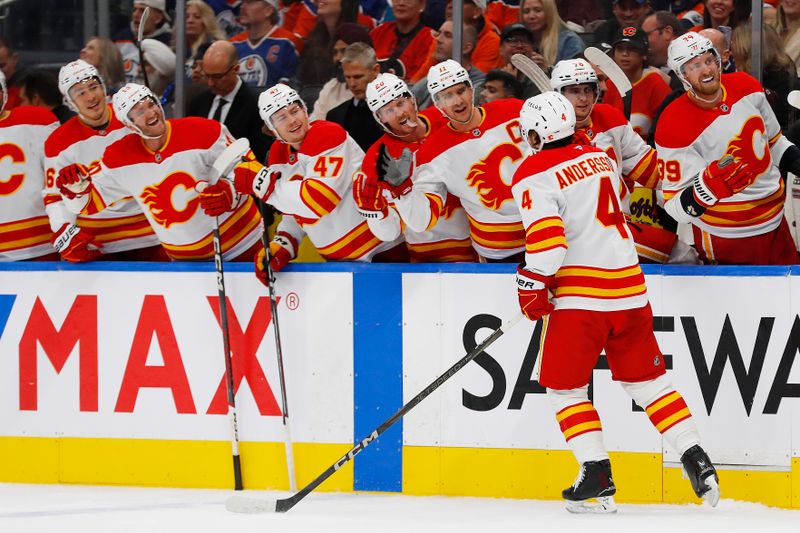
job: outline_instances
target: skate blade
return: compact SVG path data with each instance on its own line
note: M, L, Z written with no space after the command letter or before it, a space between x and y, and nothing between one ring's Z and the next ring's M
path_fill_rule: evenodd
M604 497L599 497L595 499L578 501L565 500L566 504L566 510L571 513L578 514L609 514L617 512L617 507L615 502L613 496L608 496Z
M709 503L712 507L716 507L719 502L721 496L721 492L716 478L712 475L704 481L710 489L703 494L702 498Z

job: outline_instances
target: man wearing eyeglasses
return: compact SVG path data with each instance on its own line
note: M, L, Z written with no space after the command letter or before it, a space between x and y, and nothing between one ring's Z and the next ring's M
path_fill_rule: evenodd
M682 90L683 86L679 79L667 66L667 51L670 43L685 32L683 25L675 15L666 11L658 11L645 18L642 24L642 29L647 38L648 46L648 52L647 56L649 65L658 68L669 78L668 82L672 90Z

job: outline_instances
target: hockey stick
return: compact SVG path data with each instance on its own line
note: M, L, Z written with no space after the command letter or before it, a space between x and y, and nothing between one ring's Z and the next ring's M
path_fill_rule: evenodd
M598 67L612 82L619 92L623 100L623 107L625 119L630 120L631 113L632 85L630 81L618 65L605 53L594 47L589 47L585 49L584 54L587 60Z
M352 447L349 451L302 489L288 498L273 500L233 496L226 501L226 510L240 513L287 512L317 487L350 461L383 433L470 362L521 320L523 315L519 314L495 330L482 342L437 378L363 439Z
M539 89L540 93L549 92L553 90L549 79L542 69L530 58L522 54L514 54L511 58L512 65L525 75Z
M224 280L224 270L218 217L214 217L213 237L214 257L219 304L220 320L223 336L223 341L228 405L232 431L232 454L235 490L243 490L241 463L239 453L238 425L235 401L234 384L227 306L227 301ZM239 162L241 158L249 149L249 141L243 137L230 145L217 157L212 166L212 172L208 180L209 184L215 184L220 177L227 175Z
M150 14L150 8L146 6L140 19L136 44L139 53L140 67L143 77L144 85L149 87L149 82L144 63L144 54L142 44L145 24Z

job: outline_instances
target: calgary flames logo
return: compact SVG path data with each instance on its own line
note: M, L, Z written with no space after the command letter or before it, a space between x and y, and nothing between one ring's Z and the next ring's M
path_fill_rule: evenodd
M749 169L753 171L756 175L760 175L767 171L771 163L771 160L768 143L765 138L765 127L761 116L751 116L745 123L740 133L733 138L729 143L726 152L735 158L743 160Z
M22 186L25 175L24 173L6 174L0 171L0 195L10 195L17 191ZM15 144L5 143L7 144L0 144L0 164L4 159L9 158L13 169L13 164L18 163L25 163L26 160L25 155L20 147Z
M156 222L166 228L175 223L184 223L193 217L199 206L199 200L194 189L196 182L192 176L184 172L177 172L167 176L162 182L144 188L140 196L141 200L146 204Z
M510 159L513 163L524 157L516 144L504 143L497 146L484 158L470 168L467 174L466 179L469 185L474 188L482 203L486 207L493 210L498 210L507 201L513 199L510 186L502 180L501 171L501 165L505 159Z

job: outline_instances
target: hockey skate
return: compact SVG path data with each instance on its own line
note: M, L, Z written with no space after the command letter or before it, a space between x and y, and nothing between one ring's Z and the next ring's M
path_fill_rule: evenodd
M606 459L601 461L589 461L582 464L577 479L572 486L562 491L562 495L566 502L566 510L572 513L589 513L600 514L615 513L617 509L613 496L617 491L612 478L610 461Z
M688 449L681 458L685 474L689 479L693 489L697 496L709 502L713 508L718 504L720 497L720 490L716 470L710 459L706 453L698 444Z

